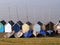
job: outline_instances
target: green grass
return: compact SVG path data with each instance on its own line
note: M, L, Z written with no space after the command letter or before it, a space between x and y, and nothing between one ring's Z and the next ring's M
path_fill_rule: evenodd
M0 38L0 45L60 45L60 38L56 37L45 37L41 38Z

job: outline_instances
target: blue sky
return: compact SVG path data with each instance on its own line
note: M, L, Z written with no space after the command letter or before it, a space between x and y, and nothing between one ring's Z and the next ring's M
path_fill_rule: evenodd
M7 20L5 21L13 20L14 22L18 22L16 21L21 20L23 22L29 21L33 23L36 23L38 21L42 21L40 22L46 23L50 21L53 21L51 22L57 23L58 20L60 20L60 0L0 0L0 20ZM28 19L27 21L27 17L28 15ZM17 17L17 15L18 15L18 16Z

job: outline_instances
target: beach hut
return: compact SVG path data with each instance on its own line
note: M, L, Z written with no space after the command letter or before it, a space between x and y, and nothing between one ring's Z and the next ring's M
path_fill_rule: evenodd
M54 29L54 23L50 22L46 25L46 34L49 36L53 36L55 34Z
M39 34L40 34L41 26L39 24L35 24L33 28L33 33L35 37Z

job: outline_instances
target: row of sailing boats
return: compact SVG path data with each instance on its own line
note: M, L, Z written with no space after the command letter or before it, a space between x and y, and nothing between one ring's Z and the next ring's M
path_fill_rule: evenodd
M33 24L29 22L29 20L28 20L28 15L27 15L27 22L26 23L22 23L21 21L19 21L17 23L15 23L12 20L7 23L4 20L3 21L0 21L0 24L4 25L2 26L3 27L2 30L0 29L0 32L5 32L6 34L4 35L5 38L10 38L11 36L13 36L17 38L17 37L22 37L23 36L23 37L32 37L33 34L36 38L38 35L46 36L46 35L49 35L50 36L58 34L59 35L60 34L60 21L55 26L54 23L50 22L46 25L42 23L40 21L37 22L37 24ZM19 20L18 11L16 7L16 11L17 11L17 18L18 18L18 20ZM9 18L12 18L10 17L10 8L8 8L9 9ZM1 27L1 26L0 26Z
M29 22L23 23L20 21L19 21L16 23L15 24L12 20L7 23L6 24L4 20L0 22L0 32L3 33L1 32L7 33L3 36L6 38L10 38L12 36L17 37L15 38L19 37L23 37L21 36L26 37L32 37L32 34L35 38L36 37L40 36L38 37L43 36L51 36L60 35L60 20L59 23L58 22L55 26L52 22L50 22L46 25L41 23L42 22L37 22L37 24L33 24Z

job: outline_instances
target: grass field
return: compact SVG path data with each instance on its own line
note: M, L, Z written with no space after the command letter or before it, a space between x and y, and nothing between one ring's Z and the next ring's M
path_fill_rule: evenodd
M0 45L60 45L60 38L56 37L45 37L41 38L0 38Z

